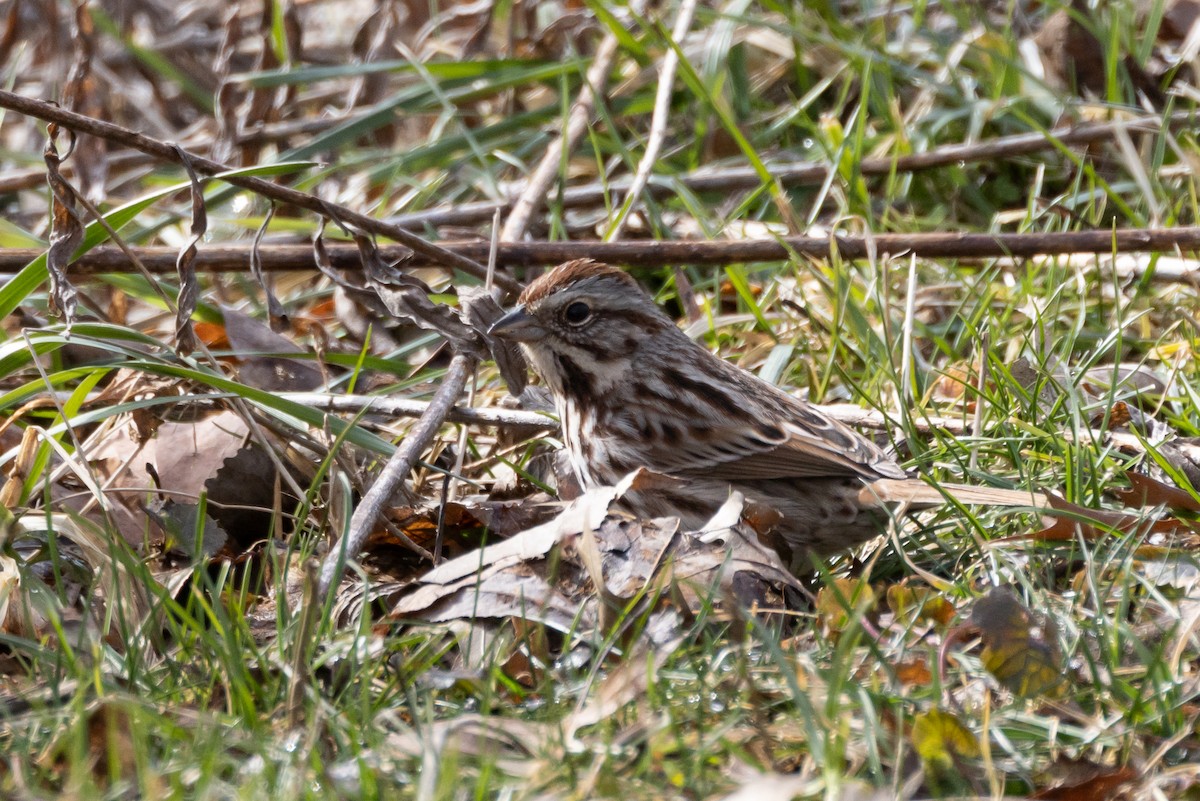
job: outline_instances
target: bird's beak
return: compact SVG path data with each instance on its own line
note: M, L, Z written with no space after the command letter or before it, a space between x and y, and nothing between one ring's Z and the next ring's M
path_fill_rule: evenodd
M502 317L491 326L488 333L499 338L520 342L527 342L539 340L545 336L546 331L539 323L536 318L526 312L524 306L518 306Z

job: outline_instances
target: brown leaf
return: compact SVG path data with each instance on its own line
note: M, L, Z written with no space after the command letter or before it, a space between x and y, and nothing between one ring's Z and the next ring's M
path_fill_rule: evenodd
M1173 0L1175 1L1166 3L1159 32L1159 41L1181 44L1191 32L1193 27L1200 18L1200 3L1196 0Z
M1191 494L1177 487L1170 486L1145 475L1132 472L1125 474L1131 485L1128 490L1121 488L1110 488L1110 492L1125 505L1134 508L1141 508L1163 506L1177 511L1200 512L1200 502Z
M287 338L277 333L258 320L231 308L222 308L225 322L225 332L231 349L242 360L238 366L238 378L245 384L274 392L283 391L307 391L322 386L326 381L320 370L309 361L278 356L258 355L266 353L304 353L303 349Z
M136 506L145 496L145 488L153 484L143 465L153 464L169 497L196 498L205 488L205 482L217 473L226 458L235 454L242 448L247 432L246 424L233 412L224 412L195 421L189 422L162 422L150 438L142 440L126 425L116 426L88 450L87 458L114 498L126 503L115 505L117 523L126 540L140 545L145 537L145 516Z
M49 301L52 310L60 314L69 328L75 319L77 307L77 293L67 276L67 269L84 237L84 228L76 210L76 200L75 191L62 175L60 170L62 162L68 159L74 147L74 133L67 132L71 143L65 156L60 156L57 145L60 127L53 123L48 126L48 137L42 154L47 167L47 178L52 194L52 206L50 242L47 252L47 269L51 283Z
M1090 93L1102 97L1106 96L1108 74L1105 44L1099 41L1093 31L1097 26L1091 18L1094 14L1085 0L1073 0L1070 9L1062 8L1050 15L1034 39L1040 51L1047 77L1052 83L1069 88L1080 94ZM1135 88L1143 93L1154 105L1161 105L1165 98L1156 81L1144 71L1131 56L1126 56L1121 63Z
M1078 535L1092 542L1107 535L1112 531L1133 535L1157 534L1176 535L1189 531L1190 527L1181 520L1150 520L1145 517L1107 510L1091 509L1072 503L1053 495L1047 495L1055 513L1053 523L1044 529L1032 533L1003 538L995 542L1011 542L1029 540L1048 542L1070 542Z
M970 622L980 630L984 646L982 660L984 665L1001 684L1019 696L1028 698L1043 695L1059 698L1067 689L1066 678L1057 640L1057 630L1050 618L1038 619L1021 603L1010 588L997 587L975 603Z
M932 682L932 673L926 659L919 657L898 663L894 668L897 678L903 686L929 686Z
M288 488L288 482L280 480L278 467L261 445L250 441L222 460L215 473L206 477L203 484L209 500L207 512L236 543L243 547L274 536L273 522L287 532L291 527L287 520L276 519L287 510L294 508L298 500ZM304 459L296 459L283 463L295 477L303 482L308 478L302 475Z
M1060 759L1047 772L1050 778L1064 783L1037 791L1030 797L1039 801L1105 801L1116 796L1123 787L1138 780L1139 774L1131 767L1112 768L1089 762Z

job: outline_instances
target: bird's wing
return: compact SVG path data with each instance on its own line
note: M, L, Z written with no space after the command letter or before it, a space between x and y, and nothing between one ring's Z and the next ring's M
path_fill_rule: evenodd
M904 478L907 474L890 455L846 426L787 394L770 386L772 394L740 394L747 406L719 419L693 421L686 436L680 439L667 454L659 454L662 462L653 466L656 470L686 477L707 478L732 481L816 477Z
M692 372L665 366L655 350L656 364L648 364L634 376L641 396L649 399L658 407L654 416L670 448L644 447L639 455L653 457L648 467L656 471L686 477L732 481L821 477L904 478L906 474L892 457L854 431L784 391L716 357L681 335L679 347L704 368ZM646 430L644 418L637 418L640 425L628 424L627 431Z
M904 478L907 474L891 457L867 440L834 421L821 417L827 425L814 430L807 420L804 425L792 421L781 427L759 426L750 429L742 426L723 426L709 430L701 441L684 444L674 457L679 467L668 471L682 475L734 481L788 478L858 476L869 479L885 477ZM766 436L779 432L779 437Z

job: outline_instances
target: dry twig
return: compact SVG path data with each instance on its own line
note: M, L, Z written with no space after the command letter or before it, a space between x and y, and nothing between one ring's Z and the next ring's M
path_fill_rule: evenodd
M265 197L301 208L371 233L394 239L435 264L460 270L481 279L486 278L486 268L473 260L429 242L398 225L385 222L322 199L314 195L279 185L259 178L246 176L228 176L222 180ZM51 103L0 90L0 107L60 125L75 132L88 134L147 153L172 163L184 163L178 148L170 144L115 124L67 111ZM196 171L208 175L229 172L234 168L190 153L186 159ZM520 283L508 276L496 275L496 283L509 292L519 292Z
M385 507L427 448L457 402L476 365L475 357L460 353L454 356L441 384L419 420L407 434L374 483L358 504L349 523L346 533L328 554L321 568L318 595L323 600L340 579L347 560L357 557Z
M699 265L786 261L794 254L822 260L835 250L842 259L868 258L869 254L953 259L1028 258L1053 255L1176 252L1200 251L1200 226L1157 229L1126 229L1024 234L968 233L884 234L863 236L803 237L737 241L513 242L499 244L498 263L513 266L554 265L577 258L593 258L615 264L648 267L679 263ZM208 245L195 256L195 269L210 272L245 271L249 263L251 245ZM275 245L261 247L262 266L265 271L299 271L315 269L310 245ZM128 256L114 248L96 248L72 263L72 274L133 272ZM176 249L164 247L144 247L131 249L151 273L169 273L175 270ZM362 266L356 246L332 243L327 246L331 264L339 269L356 270ZM33 249L0 250L0 272L16 272L44 252ZM441 242L441 248L480 261L487 259L488 240ZM401 247L379 247L381 258L391 261L405 254ZM1174 270L1166 278L1186 282L1198 277L1185 270ZM418 259L405 266L429 266Z
M585 131L597 99L607 85L608 74L618 51L619 42L612 32L606 34L595 54L592 65L587 72L585 82L575 103L571 108L565 129L561 137L549 146L538 165L528 178L524 189L513 205L501 233L501 241L518 240L525 232L532 212L541 206L549 189L560 169L563 156L572 150Z
M941 146L927 152L901 156L866 158L857 164L858 172L865 177L875 177L983 162L997 161L1054 149L1063 150L1112 139L1118 132L1153 133L1196 125L1196 115L1191 111L1175 113L1165 119L1151 115L1122 120L1089 123L966 143ZM652 178L642 193L657 200L675 194L679 184L693 192L725 192L758 188L762 183L762 177L750 166L704 170L667 179ZM502 212L512 208L514 199L503 201L482 201L408 213L390 218L390 222L407 226L466 225L487 222L498 209ZM559 200L563 208L581 208L601 206L615 194L628 193L633 184L629 177L563 189ZM802 162L767 165L768 172L783 187L818 186L828 180L831 167L827 162Z

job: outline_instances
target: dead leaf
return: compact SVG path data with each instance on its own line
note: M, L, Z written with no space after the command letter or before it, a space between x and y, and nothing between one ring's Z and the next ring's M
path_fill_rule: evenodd
M815 613L823 628L830 633L839 633L845 630L854 618L870 613L875 607L879 599L869 583L857 578L836 578L831 584L821 588L817 595Z
M49 298L51 309L61 315L69 329L75 319L77 304L77 293L67 274L68 267L84 237L84 228L77 211L75 191L61 174L61 165L70 155L74 147L74 133L68 132L71 143L65 156L60 155L57 144L60 128L52 122L48 127L48 135L43 154L47 169L47 178L52 192L52 221L46 260L47 269L51 283Z
M297 353L305 352L296 343L272 330L265 324L234 309L222 308L225 324L225 332L230 348L239 357L238 379L247 385L274 392L314 390L326 382L319 368L306 360L264 354Z
M932 684L933 676L926 659L918 657L898 663L894 668L897 678L903 686L919 686L924 687Z
M1045 542L1070 542L1080 535L1091 542L1107 535L1114 531L1133 536L1156 534L1174 536L1190 531L1189 525L1177 519L1159 520L1107 510L1085 508L1053 495L1047 495L1054 512L1052 524L1043 529L1032 533L1003 538L992 542L1003 543L1030 540Z
M952 714L941 710L934 709L915 715L910 735L910 740L915 750L927 768L939 773L950 773L962 759L979 759L981 752L978 737Z
M1110 488L1109 492L1125 505L1132 508L1141 508L1161 506L1178 511L1200 512L1200 502L1190 493L1177 487L1170 486L1145 475L1131 472L1125 474L1130 484L1130 489Z
M984 646L982 657L983 664L1002 685L1019 696L1029 698L1038 696L1061 697L1069 687L1057 639L1057 630L1050 618L1038 618L1021 603L1011 589L998 586L976 602L971 612L971 623L980 630Z
M909 620L913 618L932 622L942 627L948 626L957 615L957 609L938 591L929 587L919 587L903 584L895 584L887 588L886 596L888 608L900 619Z
M1053 787L1041 789L1029 796L1040 801L1105 801L1116 796L1125 786L1138 780L1139 774L1129 766L1118 768L1104 766L1083 760L1071 760L1060 758L1044 772L1048 780L1055 783Z
M154 485L144 466L149 463L154 466L161 480L161 488L168 496L186 500L196 500L205 489L205 483L218 472L227 458L236 455L243 445L249 430L243 420L233 412L226 411L191 422L162 422L150 438L140 442L138 433L126 425L114 426L103 438L88 447L87 457L93 468L104 481L107 495L120 502L113 505L115 519L125 540L140 545L146 536L145 515L139 510ZM79 508L82 502L75 501L72 508Z

